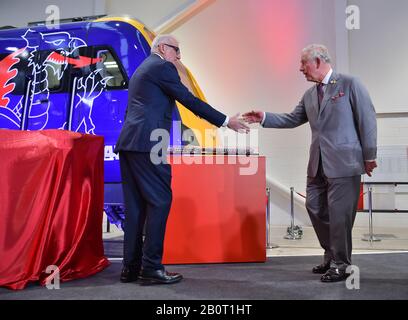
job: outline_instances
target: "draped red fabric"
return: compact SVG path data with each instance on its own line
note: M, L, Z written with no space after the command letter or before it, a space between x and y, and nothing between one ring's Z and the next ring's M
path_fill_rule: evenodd
M109 263L104 254L102 238L102 223L104 187L103 166L103 154L104 146L103 137L82 134L59 130L28 131L0 130L0 285L13 289L23 289L30 281L39 281L42 286L49 282L54 275L47 267L52 266L58 267L61 282L89 276L104 269Z

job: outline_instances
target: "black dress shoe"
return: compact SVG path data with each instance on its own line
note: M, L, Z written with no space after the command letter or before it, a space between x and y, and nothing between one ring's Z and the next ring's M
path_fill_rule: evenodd
M133 282L137 280L139 276L140 272L140 268L139 267L127 266L123 266L121 273L120 280L120 281L124 283Z
M142 270L140 275L140 279L143 285L144 284L170 284L178 282L182 280L182 275L177 273L171 273L164 270Z
M331 268L321 277L321 281L324 282L336 282L345 280L348 276L348 274L343 270L341 270L337 268Z
M323 263L319 265L318 265L314 267L313 266L312 272L316 274L325 274L330 268L330 263L327 264Z

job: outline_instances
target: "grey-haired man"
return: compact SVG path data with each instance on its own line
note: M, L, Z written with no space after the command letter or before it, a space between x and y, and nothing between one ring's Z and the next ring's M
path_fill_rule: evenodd
M124 124L114 150L120 154L120 164L126 212L124 226L124 258L120 281L125 282L132 282L138 280L145 284L169 284L179 282L182 278L182 274L167 272L162 264L163 248L167 220L172 203L171 174L171 166L166 163L154 163L153 158L159 159L165 157L160 150L156 150L157 141L151 139L152 133L158 129L169 133L172 125L172 116L177 100L194 113L218 127L224 126L236 131L248 131L248 127L239 119L239 115L228 117L194 96L182 83L175 65L181 59L181 55L178 42L172 35L159 35L153 41L150 56L146 58L133 75L129 83L129 92L127 112ZM145 235L143 238L143 230L145 226ZM167 149L167 144L164 149L164 154Z
M376 114L368 92L356 77L335 73L331 67L329 54L326 46L314 44L302 49L300 69L308 81L317 83L306 91L299 104L291 113L280 114L257 111L252 111L242 115L248 123L260 123L266 128L293 128L309 122L312 132L312 140L307 174L306 207L321 246L325 250L323 263L311 269L315 273L322 274L321 282L334 282L344 280L347 276L346 269L351 264L352 242L352 232L360 191L361 174L367 173L369 177L376 166L377 137Z

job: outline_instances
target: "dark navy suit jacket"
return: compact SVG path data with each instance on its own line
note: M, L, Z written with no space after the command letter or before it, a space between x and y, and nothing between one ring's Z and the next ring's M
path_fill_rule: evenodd
M124 124L115 148L116 153L120 151L149 152L158 141L150 141L151 132L155 129L159 128L164 129L170 132L172 121L172 116L173 110L176 106L175 101L177 100L187 108L200 117L219 127L225 122L226 116L213 108L211 106L197 98L182 84L176 68L172 63L162 59L157 54L151 54L138 68L131 78L129 85L128 106Z

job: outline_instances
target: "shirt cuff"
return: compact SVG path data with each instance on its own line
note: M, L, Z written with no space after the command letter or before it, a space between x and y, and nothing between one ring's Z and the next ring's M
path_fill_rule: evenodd
M227 115L226 118L223 124L222 123L222 127L226 127L228 125L229 121L229 117Z
M263 118L261 122L259 123L263 126L266 119L266 112L263 113Z

